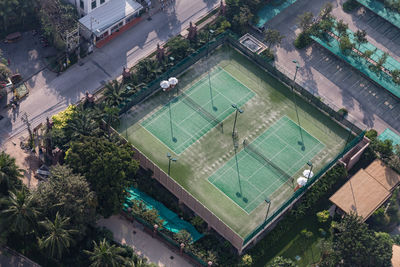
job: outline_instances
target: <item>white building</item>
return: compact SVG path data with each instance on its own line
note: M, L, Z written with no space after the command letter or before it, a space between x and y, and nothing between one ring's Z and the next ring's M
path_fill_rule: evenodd
M67 0L77 7L78 13L82 16L79 21L81 25L81 35L90 40L98 47L102 46L113 38L140 21L140 16L144 10L144 6L133 0Z

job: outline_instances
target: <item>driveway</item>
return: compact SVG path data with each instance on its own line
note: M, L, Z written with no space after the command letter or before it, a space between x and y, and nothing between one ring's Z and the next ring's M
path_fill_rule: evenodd
M185 259L155 238L143 231L143 226L135 222L134 224L117 216L113 216L107 219L102 219L98 221L98 225L106 227L113 232L114 240L121 244L125 244L132 247L136 253L145 257L151 262L164 267L189 267L194 266Z
M144 20L105 46L82 60L83 65L76 64L59 76L45 69L27 81L31 89L29 96L20 103L18 114L13 115L11 110L1 110L0 112L5 118L0 121L0 144L25 130L24 126L20 119L20 115L26 112L34 127L49 117L81 99L86 91L93 92L100 88L108 81L115 78L121 74L123 66L131 67L139 60L152 52L156 47L157 43L163 42L187 28L190 21L195 21L219 4L219 0L205 0L201 1L183 0L176 0L175 5L171 5L165 10L152 15L152 21Z
M290 63L295 59L299 62L300 66L296 81L315 95L320 97L325 103L337 109L344 107L349 111L349 119L357 124L362 128L374 128L380 132L387 128L400 132L400 101L391 95L387 91L364 78L348 64L339 60L328 51L316 44L311 45L308 49L298 50L294 47L293 42L299 32L296 21L297 16L310 10L315 16L326 2L332 2L334 6L333 14L339 19L343 19L353 31L357 30L363 18L357 17L357 15L344 13L341 7L342 0L329 1L313 0L299 0L270 21L268 27L279 30L285 37L280 46L276 48L276 65L290 75L294 75L295 66ZM380 49L389 50L383 45L390 42L389 37L385 37L385 33L380 35L371 29L367 29L368 39ZM398 57L399 49L392 51L396 45L394 42L390 48L390 54ZM390 28L391 32L395 30Z

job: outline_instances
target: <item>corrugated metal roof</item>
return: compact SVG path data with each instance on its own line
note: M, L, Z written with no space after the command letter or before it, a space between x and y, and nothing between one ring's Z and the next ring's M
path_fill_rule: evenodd
M102 32L121 20L129 16L142 9L144 9L142 5L132 0L112 0L107 2L103 5L97 8L90 13L80 19L79 22L83 25L90 30L92 28L92 32L96 35L99 36ZM92 21L92 26L91 25L91 19Z

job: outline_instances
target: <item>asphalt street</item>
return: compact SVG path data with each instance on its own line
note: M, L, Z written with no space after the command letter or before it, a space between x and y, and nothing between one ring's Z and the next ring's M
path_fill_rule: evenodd
M203 0L199 1L189 0L176 0L174 5L153 15L151 20L143 20L120 36L114 39L110 43L83 59L81 64L76 64L59 76L45 68L26 82L31 89L29 96L22 100L17 111L2 109L0 113L4 117L0 122L0 145L11 138L20 134L26 129L20 118L22 114L27 113L33 127L44 121L46 117L50 117L68 106L80 100L86 91L93 92L102 87L106 82L119 76L122 72L123 66L131 67L138 61L153 51L158 43L163 43L171 37L178 34L188 27L190 21L195 21L219 4L219 0Z

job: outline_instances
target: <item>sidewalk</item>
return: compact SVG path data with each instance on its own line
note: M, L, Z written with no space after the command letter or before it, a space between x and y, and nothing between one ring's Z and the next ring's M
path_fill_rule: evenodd
M121 244L125 244L131 246L137 254L142 255L147 258L150 262L154 263L161 267L190 267L194 266L181 256L173 251L163 243L161 243L158 239L154 238L143 230L143 226L136 222L133 224L125 219L117 215L115 215L107 219L102 219L97 222L98 226L104 226L113 232L115 241Z

